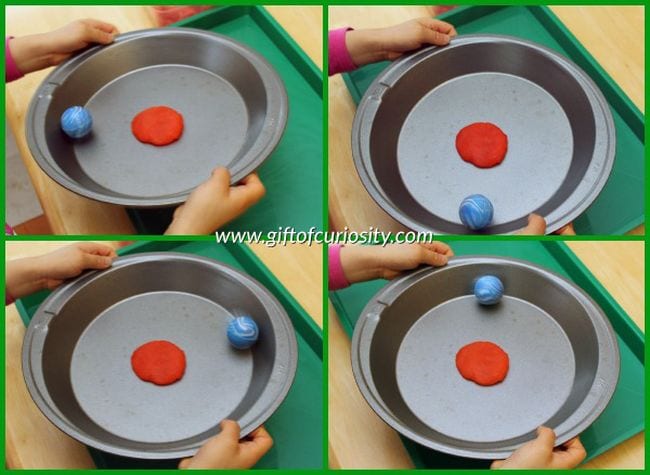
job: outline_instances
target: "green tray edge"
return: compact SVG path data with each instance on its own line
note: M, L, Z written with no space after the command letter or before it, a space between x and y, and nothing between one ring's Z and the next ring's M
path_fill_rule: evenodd
M248 14L279 47L316 93L322 98L322 74L320 70L311 59L266 9L259 5L239 6L229 6L210 9L170 25L176 27L189 27L205 29L209 29L235 18Z
M628 345L640 362L645 366L645 339L644 335L627 313L565 243L560 241L539 241L561 265L573 281L592 297L603 309L607 315L613 314L617 316L617 321L609 319L615 331ZM591 460L644 430L646 426L642 423L633 427L622 435L603 445L597 450L590 453L586 461ZM330 292L329 297L339 317L339 321L350 338L354 330L350 317L344 309L340 297L334 292ZM415 446L404 444L406 449L415 466L420 467L424 464L415 450L409 450Z

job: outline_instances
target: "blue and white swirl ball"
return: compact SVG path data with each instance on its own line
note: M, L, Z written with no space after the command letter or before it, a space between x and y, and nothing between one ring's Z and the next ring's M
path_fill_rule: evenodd
M247 349L254 345L258 339L259 331L257 324L250 316L241 316L231 319L227 328L227 337L232 346L240 350Z
M480 304L487 305L494 305L500 301L504 292L504 286L500 279L492 275L485 275L476 280L474 287L474 294Z
M461 203L459 210L459 216L462 223L466 226L473 230L479 230L488 226L492 221L494 209L492 204L488 198L480 194L474 194L465 198Z
M89 134L92 128L93 123L91 114L87 109L81 106L74 106L65 110L61 117L61 127L65 134L74 139L82 138Z

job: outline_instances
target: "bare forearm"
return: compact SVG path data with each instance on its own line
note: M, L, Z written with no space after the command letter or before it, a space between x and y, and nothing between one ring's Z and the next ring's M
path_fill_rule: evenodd
M364 30L351 30L346 33L346 46L351 57L354 63L359 66L376 62L386 59L385 51L382 48L379 39L381 36L381 30L375 29L366 29Z
M381 266L377 254L377 248L374 246L359 246L348 246L342 247L340 252L341 264L345 276L349 283L353 283L371 280L381 277Z
M14 299L23 297L45 288L45 278L43 277L42 270L37 257L18 259L7 262L6 267L6 290Z
M52 65L53 61L52 53L48 49L48 42L43 34L35 34L11 39L9 45L9 49L18 69L24 74L43 69Z

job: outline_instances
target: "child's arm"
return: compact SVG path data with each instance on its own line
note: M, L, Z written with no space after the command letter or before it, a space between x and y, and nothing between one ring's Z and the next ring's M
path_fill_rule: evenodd
M10 81L18 78L25 74L59 64L70 57L76 52L93 44L111 44L118 33L116 27L111 24L91 19L73 21L62 28L50 32L15 38L6 38L6 80Z
M354 62L349 52L346 42L346 37L351 28L347 27L328 31L328 75L332 75L354 70L357 66Z
M414 269L421 265L428 265L437 267L446 265L449 258L453 256L453 252L447 244L440 242L435 242L424 244L393 244L369 246L342 246L338 248L338 261L336 252L329 251L329 271L330 279L336 282L344 282L348 284L381 278L388 279L396 278L405 271ZM334 290L345 286L330 282L330 289ZM342 279L335 276L337 272L342 274Z
M252 467L269 451L273 444L273 440L263 426L258 428L245 439L240 440L240 428L237 422L230 420L224 420L221 424L221 432L203 445L194 457L182 460L179 465L179 469L247 469Z
M391 27L374 29L356 30L345 28L329 31L329 40L328 53L330 67L329 71L330 75L351 70L359 66L384 60L395 60L405 53L427 45L447 45L452 38L458 34L452 24L426 17L405 22Z
M492 463L491 469L570 469L577 467L586 457L586 452L578 437L574 438L558 447L554 447L556 438L554 431L551 428L539 427L537 438L525 444L518 449L509 457L505 460L499 460Z
M197 187L190 195L185 203L177 208L172 221L165 234L180 235L204 235L212 233L224 225L242 214L249 208L258 202L265 194L265 188L258 176L254 173L247 176L237 185L230 186L230 172L225 168L216 168L208 180Z
M111 266L113 260L117 255L111 246L90 242L83 242L64 247L45 255L8 261L6 265L6 286L7 300L20 298L46 288L52 289L58 286L65 280L79 275L86 269L105 269Z

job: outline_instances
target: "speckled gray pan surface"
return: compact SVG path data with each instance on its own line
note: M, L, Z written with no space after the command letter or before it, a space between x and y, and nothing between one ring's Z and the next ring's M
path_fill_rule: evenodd
M429 448L454 455L482 459L505 458L521 445L533 439L538 426L545 425L555 429L558 445L578 435L592 423L609 403L618 380L620 359L615 333L602 311L581 289L559 276L525 261L485 256L468 256L451 260L448 266L437 269L422 269L388 284L367 305L356 324L352 345L352 362L355 379L368 403L388 424L405 436ZM490 341L500 346L509 356L510 368L504 382L491 386L481 386L462 377L454 364L459 348L475 341ZM504 299L494 306L480 306L473 294L473 282L485 274L497 275L505 285Z
M293 327L286 313L274 297L256 281L238 271L210 259L179 253L145 253L117 259L109 270L88 273L56 290L38 309L27 330L23 348L23 371L30 394L43 413L60 429L87 445L118 455L146 459L172 459L191 455L210 437L219 432L219 421L225 418L238 420L244 437L268 419L283 400L292 384L297 364L297 345ZM179 346L186 354L187 367L182 379L171 385L159 386L140 380L132 370L130 359L135 348L151 340L168 340ZM250 350L235 350L226 339L226 328L231 317L240 314L254 316L260 330L260 339Z
M355 164L364 185L375 201L394 218L412 229L448 234L464 234L472 232L462 224L458 216L459 205L466 196L479 193L488 197L494 205L493 224L481 232L492 234L515 233L527 224L527 215L534 212L546 217L548 234L559 229L580 215L593 201L606 183L613 164L616 136L612 117L604 97L590 78L571 61L546 48L531 42L511 37L491 35L457 36L447 47L429 47L396 61L380 74L366 92L357 110L352 131L352 147ZM508 136L508 149L505 160L497 166L484 170L462 160L455 147L455 138L460 129L474 122L492 122Z
M283 134L288 115L287 95L282 80L266 60L253 50L229 38L210 32L186 28L164 28L131 32L121 35L109 46L91 48L59 66L44 80L33 97L26 119L26 133L30 149L39 166L52 178L64 187L91 199L133 207L157 207L181 204L196 186L206 180L215 166L229 167L233 184L256 169L271 154ZM131 122L137 113L147 108L161 105L170 106L184 117L184 130L180 139L170 145L159 147L139 142L131 133ZM87 138L72 141L60 129L60 117L64 110L75 105L86 106L93 118L93 130Z

